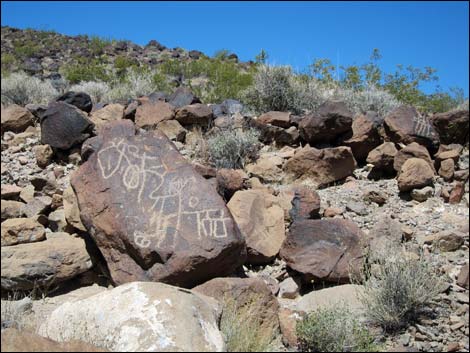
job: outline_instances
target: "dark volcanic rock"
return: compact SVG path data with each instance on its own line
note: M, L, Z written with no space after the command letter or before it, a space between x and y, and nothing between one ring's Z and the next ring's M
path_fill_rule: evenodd
M246 255L246 247L239 230L221 198L206 180L195 171L163 133L156 131L133 136L131 121L111 122L94 147L95 151L72 177L72 185L77 195L83 223L104 255L114 282L119 284L134 281L159 281L183 287L190 287L218 276L228 275L244 262Z
M305 281L309 282L315 280L339 283L347 283L350 278L350 272L360 269L363 250L361 243L366 237L355 223L349 220L335 219L326 219L324 220L296 220L291 226L287 237L282 247L280 254L290 268L302 274Z
M431 120L439 136L440 142L444 144L458 143L463 145L469 141L469 110L459 110L457 111L452 111L444 113L439 113L434 115Z
M176 90L173 94L172 93L168 99L169 103L176 108L180 108L184 106L193 104L197 103L201 103L201 102L198 97L194 96L192 92L187 88L183 87L180 87L176 89Z
M369 112L365 115L361 115L355 118L352 124L353 136L343 142L343 144L350 147L356 160L359 161L364 161L367 157L370 151L381 144L381 137L379 133L378 125L376 122L376 113L372 112Z
M59 149L66 150L74 145L82 142L90 136L88 132L93 128L93 124L82 111L72 105L62 102L54 102L49 105L47 110L44 114L41 121L41 140L42 144L46 144Z
M91 97L87 94L83 92L77 92L69 91L64 94L56 99L57 102L62 101L64 102L75 106L81 110L90 113L92 109L92 102Z

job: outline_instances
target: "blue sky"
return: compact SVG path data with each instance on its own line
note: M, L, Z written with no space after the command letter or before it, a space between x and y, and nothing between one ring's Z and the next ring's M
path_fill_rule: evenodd
M48 2L44 1L24 2L2 1L1 24L22 28L51 29L67 35L87 34L119 39L128 39L143 46L152 38L167 46L200 50L209 55L220 49L228 49L234 52L244 61L253 59L262 47L268 52L272 64L289 64L299 70L305 69L315 58L329 58L340 65L359 64L366 62L374 48L379 48L383 57L379 64L386 71L394 70L396 64L412 65L418 67L430 66L437 69L442 89L454 86L462 87L468 97L469 85L469 2L290 2L97 2ZM422 87L428 92L433 91L435 84Z

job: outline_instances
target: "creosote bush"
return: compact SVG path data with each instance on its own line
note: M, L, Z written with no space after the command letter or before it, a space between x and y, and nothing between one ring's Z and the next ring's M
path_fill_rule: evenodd
M243 168L247 162L256 159L260 144L258 140L259 134L258 130L252 129L243 130L237 129L229 129L217 133L208 139L208 151L210 160L216 168L229 168L236 169Z
M364 266L363 280L364 290L358 297L366 309L366 314L372 322L380 325L387 331L393 331L405 327L416 319L422 310L439 292L439 279L429 263L422 258L417 259L399 252L391 254L374 255L375 263L371 266Z
M297 323L296 330L301 351L326 352L367 352L378 351L377 347L374 343L374 338L370 335L366 326L358 321L348 307L344 304L339 306L330 308L320 308L310 313L301 321Z
M276 337L276 332L270 328L262 327L260 319L257 314L261 300L254 295L250 302L243 306L239 306L233 298L225 297L223 300L223 309L220 324L220 328L224 338L228 352L265 352L274 350L274 341Z
M13 73L7 77L1 79L1 103L5 105L16 104L23 106L30 103L41 104L46 104L58 95L57 90L52 85L50 81L43 81L35 77L29 76L22 72L17 73Z

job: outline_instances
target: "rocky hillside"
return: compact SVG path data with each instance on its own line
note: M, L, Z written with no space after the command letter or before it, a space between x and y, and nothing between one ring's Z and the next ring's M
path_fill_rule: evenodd
M94 102L85 92L68 92L44 104L1 106L1 237L2 349L71 349L122 351L277 351L334 350L429 351L469 351L469 133L469 110L457 110L424 116L411 106L400 105L383 115L373 111L355 115L344 101L329 100L302 114L269 110L256 116L240 102L231 98L219 104L206 104L185 86L168 93L157 92L123 102ZM69 56L95 55L88 38L69 38L50 32L41 39L32 36L30 40L44 44L35 57L36 74L46 76L57 72L57 66ZM144 48L116 41L101 49L111 57L124 52L141 60L157 60L162 52L187 60L201 53L166 49L154 41ZM2 52L13 53L17 30L2 27ZM53 46L44 45L50 37L58 39Z

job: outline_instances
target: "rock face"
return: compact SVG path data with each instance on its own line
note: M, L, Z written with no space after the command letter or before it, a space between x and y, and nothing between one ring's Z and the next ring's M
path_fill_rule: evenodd
M360 115L355 118L352 124L353 136L343 142L344 145L350 147L354 156L357 161L364 161L367 157L370 151L381 144L381 137L379 133L377 125L375 122L376 114L372 112L369 112L365 115Z
M110 104L96 111L92 112L90 119L94 124L95 128L99 129L103 125L110 121L119 120L123 118L124 114L124 106L120 104Z
M400 172L401 168L405 162L407 160L411 158L419 158L425 160L429 165L433 171L435 170L433 161L432 160L427 149L424 147L414 142L397 152L394 159L393 166L396 172Z
M197 103L201 103L198 97L194 96L190 90L184 87L180 87L175 90L175 91L168 99L169 103L176 108L180 108L184 106L193 104Z
M370 151L367 157L367 163L374 164L374 169L382 171L386 173L393 173L394 169L393 166L395 157L398 152L393 142L385 142L371 151Z
M416 158L409 158L403 165L401 169L400 173L398 177L398 186L399 190L403 192L410 191L417 188L422 188L429 185L432 185L433 182L434 172L426 161L422 159Z
M92 268L92 263L89 255L86 249L84 240L66 233L49 233L47 240L28 244L20 244L1 248L1 286L2 290L14 291L17 290L30 290L37 286L53 285L72 278Z
M166 102L160 101L154 102L148 102L141 105L137 108L135 116L135 122L137 126L146 129L152 129L156 127L160 122L173 119L174 117L174 107Z
M191 167L164 134L158 131L135 135L132 121L112 122L95 143L94 152L72 177L71 183L77 195L82 221L105 257L113 280L119 284L136 280L149 281L160 281L185 287L190 287L214 277L229 274L244 262L246 249L244 241L224 202L208 182Z
M11 131L15 133L20 133L26 130L26 127L33 126L34 122L34 118L33 114L26 109L17 105L11 105L5 109L1 108L1 132L2 134L7 131Z
M414 107L408 106L400 106L392 111L385 117L384 126L387 135L394 143L402 143L409 144L413 142L423 145L430 149L436 148L439 143L438 136L432 125L427 118L421 116Z
M64 94L56 99L57 102L61 101L72 105L85 112L90 113L92 109L92 102L91 97L87 94L83 92L77 92L69 91Z
M285 171L291 174L296 179L301 179L310 178L319 185L323 185L343 179L352 174L356 166L356 162L349 147L342 147L319 149L306 146L295 153L294 157L288 160L285 167Z
M260 116L257 120L259 122L263 124L269 124L283 128L289 128L290 126L290 116L291 114L287 112L271 111L272 112L265 113Z
M288 267L302 274L304 280L308 282L312 280L340 283L345 283L349 281L351 271L358 269L361 263L362 253L363 248L359 243L366 238L361 230L351 221L339 219L328 219L324 220L302 220L296 221L291 225L288 236L281 249L280 255L286 262Z
M98 348L89 344L84 343L80 341L62 342L57 342L40 336L36 334L24 331L20 331L12 328L5 329L7 330L2 330L1 341L1 351L4 352L80 352L105 352L106 350Z
M317 192L311 190L304 186L297 186L292 188L293 195L291 203L292 206L290 210L290 219L294 220L301 219L306 219L319 218L320 206L320 198Z
M218 314L216 305L211 299L183 290L160 283L136 282L122 285L116 288L102 292L84 299L66 302L53 311L39 329L39 334L45 337L59 341L66 341L76 339L80 339L88 343L114 351L130 352L135 351L223 351L225 347L223 338L217 326Z
M93 124L82 111L72 105L62 102L55 102L50 104L41 121L41 140L42 144L48 144L52 147L64 150L68 149L74 145L80 143L90 136L87 132L93 127Z
M211 121L213 117L212 108L204 104L191 104L193 105L188 105L181 108L177 110L176 115L176 120L183 125L187 125L198 124L207 126Z
M1 227L1 246L9 246L18 244L23 243L28 243L33 242L40 241L45 239L45 231L44 227L40 223L33 219L29 218L13 218L2 222Z
M461 110L459 111L452 111L444 113L439 113L434 115L431 119L434 126L437 131L441 143L446 144L457 143L463 145L469 141L469 110Z
M258 190L245 190L236 192L230 200L227 206L235 219L246 241L248 254L247 263L258 265L268 263L273 260L278 253L282 244L285 239L284 216L284 211L276 202L276 198L268 193Z
M313 144L332 142L340 136L351 131L353 115L348 109L345 103L341 102L327 102L322 104L314 114L309 114L302 119L299 124L300 136L307 142Z

